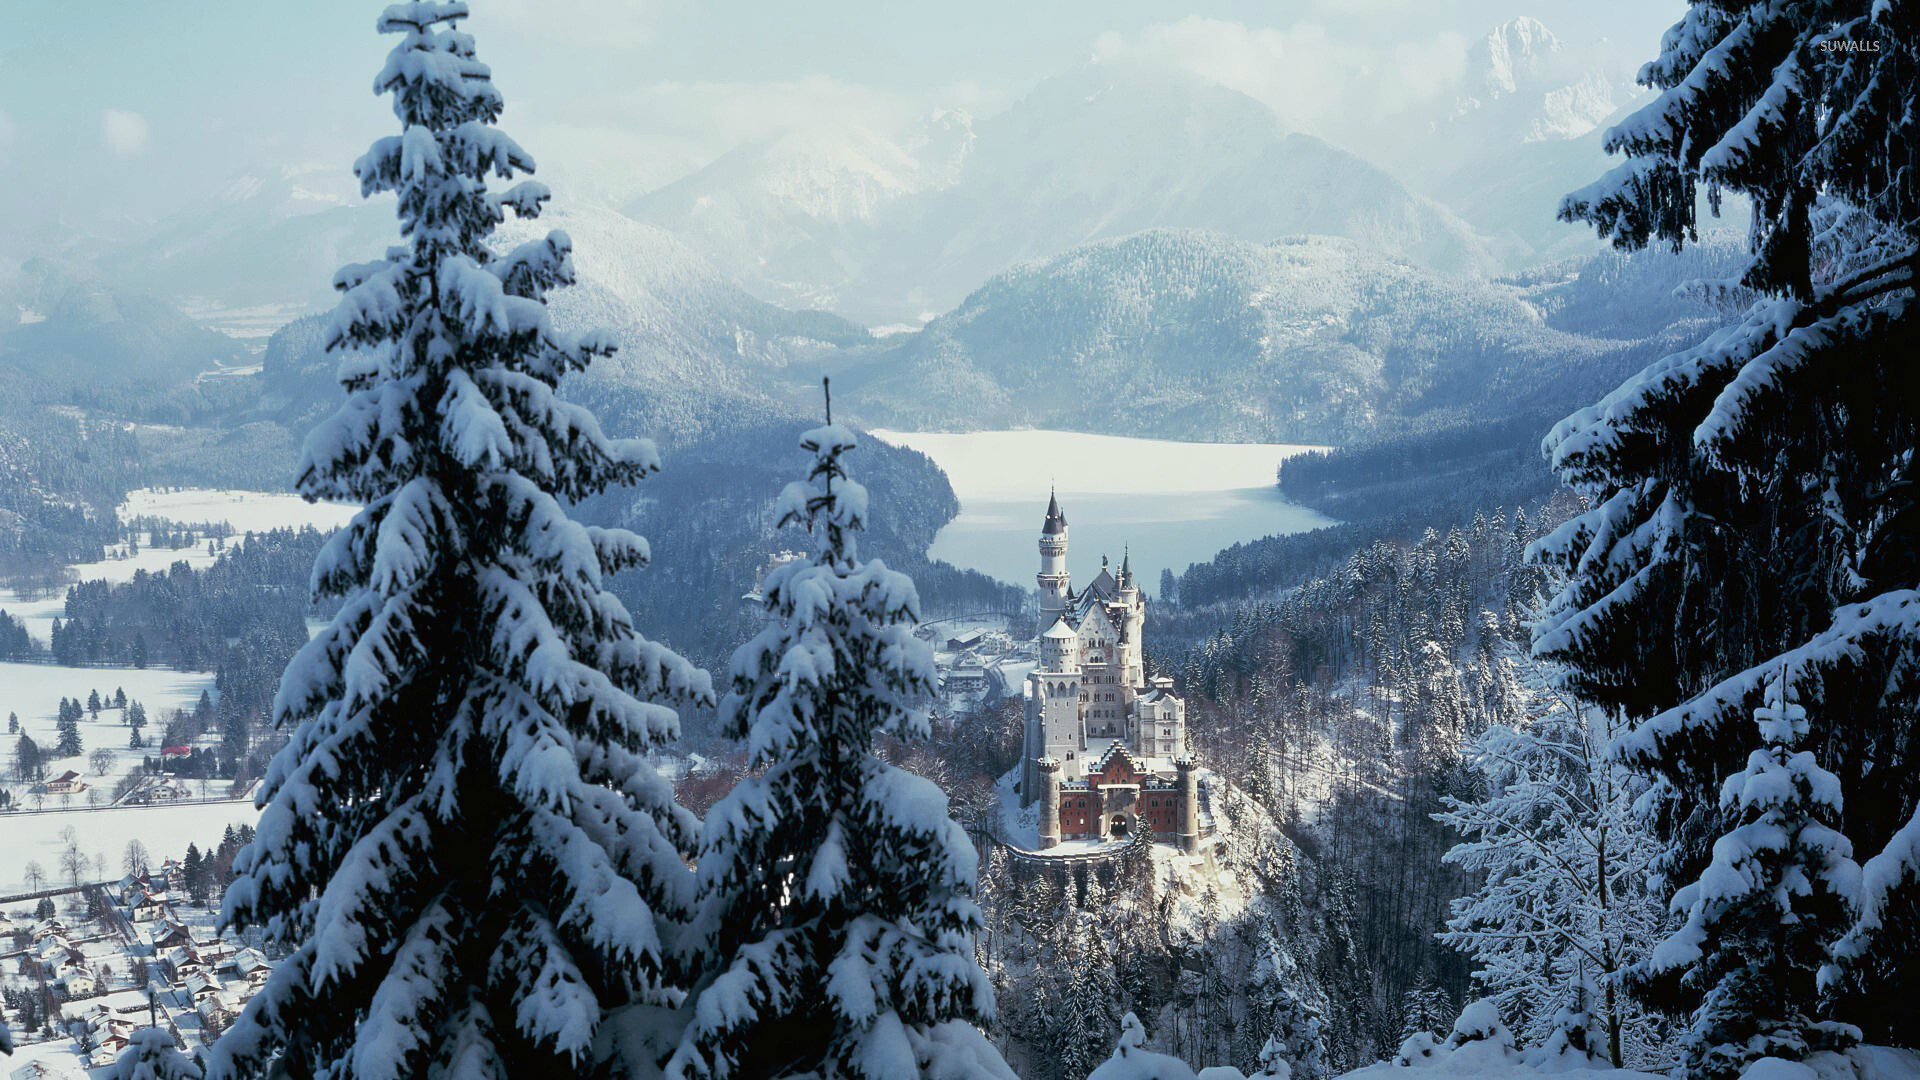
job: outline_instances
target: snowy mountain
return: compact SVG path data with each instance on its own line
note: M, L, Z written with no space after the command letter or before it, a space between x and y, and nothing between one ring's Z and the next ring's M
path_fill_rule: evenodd
M1491 121L1525 142L1573 139L1593 130L1635 95L1600 72L1589 68L1538 20L1522 16L1495 27L1468 50L1467 84L1453 114L1456 121Z
M581 391L605 416L620 413L631 429L666 438L691 434L744 405L767 407L781 399L786 367L832 349L869 342L867 331L828 313L788 310L750 296L671 234L605 208L554 209L533 222L509 220L495 234L503 250L557 228L572 237L578 284L557 293L551 302L556 324L569 331L598 329L610 332L621 347L613 357L595 362ZM333 401L335 361L320 352L325 314L295 321L271 338L264 361L269 388L289 403Z
M192 379L205 372L247 364L246 350L231 339L203 327L161 299L112 286L88 269L41 260L30 260L0 283L0 360L57 384L101 383L170 384Z
M1513 287L1446 276L1347 240L1311 236L1260 244L1220 234L1185 230L1158 230L1086 245L1000 274L917 334L843 364L835 376L866 422L909 428L1034 426L1193 438L1343 443L1386 421L1470 406L1495 394L1527 393L1543 374L1606 352L1607 346L1553 330Z
M1010 110L978 125L978 141L957 183L900 207L884 225L894 234L843 300L843 310L907 315L951 304L991 275L1024 260L1050 257L1079 244L1154 228L1197 228L1261 242L1292 234L1336 235L1440 271L1478 273L1494 265L1485 243L1463 222L1359 158L1313 137L1287 133L1266 107L1235 91L1139 64L1096 63L1043 83Z
M1557 222L1555 215L1561 194L1590 182L1610 166L1599 142L1602 131L1646 93L1624 73L1609 71L1593 50L1568 45L1535 18L1519 17L1495 27L1470 48L1460 94L1446 117L1435 117L1430 138L1415 145L1394 165L1428 194L1492 237L1517 261L1536 261L1596 250L1592 232Z
M595 364L594 379L680 388L766 393L767 374L826 348L863 343L870 339L865 330L833 315L784 309L751 296L672 234L604 208L571 208L553 211L532 222L510 221L495 233L502 249L558 228L572 237L578 285L557 294L552 304L557 324L570 331L597 328L612 332L623 347L617 355Z
M332 304L331 276L339 266L377 256L392 242L393 210L389 200L364 201L351 191L351 176L283 171L262 171L236 176L196 205L153 224L134 239L105 249L96 259L103 273L116 281L195 308L219 325L227 314L257 307L280 313L279 320Z
M1210 229L1257 242L1295 233L1340 236L1438 270L1484 274L1497 262L1485 241L1453 214L1361 159L1310 136L1287 133L1265 106L1235 91L1144 65L1103 61L1046 81L1004 113L979 121L957 112L938 113L899 139L799 136L742 149L630 206L633 216L674 231L762 296L825 306L870 323L918 322L956 303L988 277L1024 260L1051 257L1079 244L1161 227Z
M717 265L760 294L789 303L804 303L829 294L853 275L870 241L870 225L887 207L930 186L950 184L971 147L971 120L962 112L945 112L929 118L900 143L868 130L793 132L776 139L743 145L693 173L628 205L630 216L680 234Z

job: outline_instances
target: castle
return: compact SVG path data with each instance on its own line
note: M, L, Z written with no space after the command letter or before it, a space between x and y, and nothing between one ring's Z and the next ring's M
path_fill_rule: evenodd
M1136 832L1143 821L1157 837L1170 838L1186 852L1197 848L1201 822L1196 764L1186 752L1185 706L1166 677L1146 678L1141 647L1146 605L1126 555L1116 578L1103 556L1100 574L1076 594L1067 569L1068 523L1056 496L1050 498L1040 537L1038 668L1028 675L1021 791L1023 806L1039 802L1041 847L1055 847L1063 838L1104 839Z

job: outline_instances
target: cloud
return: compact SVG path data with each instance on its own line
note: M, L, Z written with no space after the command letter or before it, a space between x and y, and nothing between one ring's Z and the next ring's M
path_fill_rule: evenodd
M1190 16L1176 23L1152 25L1132 34L1106 33L1094 42L1096 59L1128 59L1161 65L1232 88L1267 105L1287 126L1366 152L1361 143L1385 139L1392 118L1433 100L1451 98L1464 71L1468 41L1455 31L1396 39L1374 30L1362 33L1309 20L1283 28L1255 28L1237 22Z
M150 130L147 120L137 112L115 109L107 109L102 112L102 138L109 151L117 157L127 158L140 154L145 150L149 141Z
M660 81L611 91L603 87L578 97L529 97L512 100L503 125L532 152L546 174L581 186L591 198L618 204L689 173L743 144L776 138L788 132L865 130L894 135L918 115L920 107L905 98L824 75L779 81ZM560 170L549 174L548 161Z
M662 0L571 0L562 7L549 0L495 0L485 5L475 5L477 12L468 24L485 46L496 26L514 34L536 37L546 46L597 51L628 50L654 43L658 36L658 27L668 5Z

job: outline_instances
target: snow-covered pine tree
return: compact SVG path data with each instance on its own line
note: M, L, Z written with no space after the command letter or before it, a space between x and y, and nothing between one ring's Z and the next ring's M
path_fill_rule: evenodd
M929 733L923 703L932 692L932 650L912 634L920 606L911 578L857 556L855 540L867 514L867 491L848 477L843 459L856 443L850 430L835 425L804 433L800 444L813 458L807 481L788 484L779 502L779 521L806 529L812 557L771 571L764 586L769 622L732 660L732 685L720 708L724 731L745 743L754 774L742 780L707 816L699 852L700 908L690 937L700 975L685 1032L665 1069L671 1077L823 1075L890 1080L919 1076L1012 1077L977 1027L993 1013L993 989L974 958L976 853L938 787L875 756L877 737L923 738Z
M199 1064L180 1050L173 1033L155 1025L137 1029L128 1037L128 1044L114 1062L112 1073L113 1080L202 1080L203 1072Z
M1419 1032L1433 1033L1437 1037L1442 1028L1448 1025L1454 1013L1454 1009L1445 992L1433 984L1430 976L1424 973L1403 996L1400 1037L1402 1041Z
M1454 903L1442 941L1469 954L1477 965L1473 977L1495 1000L1527 1044L1542 1045L1559 1027L1564 1009L1594 1017L1606 1031L1605 1045L1595 1048L1617 1066L1647 1063L1631 1036L1646 1027L1621 990L1620 974L1640 960L1663 922L1660 902L1643 888L1660 846L1632 808L1648 784L1609 756L1613 732L1606 714L1577 705L1539 685L1519 686L1526 717L1519 726L1492 725L1471 744L1467 755L1486 783L1482 799L1443 799L1449 809L1434 816L1466 838L1442 858L1480 875L1482 885Z
M640 536L572 522L564 507L610 485L636 482L658 468L651 443L606 438L591 413L556 396L559 380L612 350L603 338L566 338L549 324L545 295L572 280L569 238L557 231L501 256L487 246L506 209L532 217L549 194L530 180L493 193L487 183L533 170L531 158L493 125L503 100L458 21L465 3L405 3L386 8L377 29L402 36L373 85L392 99L403 133L378 140L354 166L364 193L395 192L405 245L335 276L342 293L327 345L342 353L347 402L307 439L297 486L305 497L360 502L365 508L321 550L312 576L316 593L341 598L339 614L289 663L273 707L276 721L293 732L265 776L258 836L239 856L222 917L230 927L258 926L291 951L214 1050L217 1076L508 1077L575 1075L584 1069L605 1009L633 1002L672 1003L674 928L690 914L695 818L673 803L671 788L642 758L678 730L670 700L711 696L708 676L638 634L631 616L604 587L613 571L645 562Z
M1292 1070L1286 1056L1287 1048L1277 1037L1269 1036L1257 1056L1256 1070L1251 1076L1251 1080L1291 1080Z
M1725 783L1720 808L1737 825L1715 843L1713 860L1699 879L1677 890L1672 904L1687 916L1683 926L1654 949L1642 977L1680 983L1700 997L1690 1028L1680 1040L1687 1075L1715 1080L1731 1080L1757 1059L1770 1056L1798 1060L1815 1050L1841 1047L1858 1038L1857 1028L1814 1018L1817 974L1826 966L1833 932L1858 894L1860 874L1847 839L1830 826L1842 812L1839 779L1816 763L1813 753L1795 748L1807 733L1806 711L1792 698L1792 682L1783 674L1767 684L1767 701L1754 715L1765 746L1752 752L1746 769Z
M1815 4L1693 2L1640 77L1660 93L1604 139L1626 162L1562 203L1562 217L1589 222L1623 249L1692 241L1699 193L1739 192L1752 206L1753 257L1742 281L1766 294L1739 322L1655 364L1555 427L1543 444L1550 461L1592 507L1537 543L1533 553L1571 573L1535 630L1535 652L1568 664L1573 691L1636 722L1620 751L1659 779L1650 806L1671 851L1660 867L1670 883L1698 878L1722 829L1716 790L1757 745L1748 723L1765 679L1788 656L1808 714L1806 748L1838 776L1846 813L1836 824L1864 856L1889 852L1920 804L1914 718L1920 711L1913 587L1920 584L1920 513L1913 447L1920 442L1920 406L1910 358L1920 352L1913 311L1920 260L1920 113L1920 15L1909 6L1860 0ZM1861 943L1835 982L1835 1015L1861 1024L1874 1041L1913 1041L1900 1010L1920 995L1920 939L1890 935L1864 913L1920 905L1915 877L1886 873L1887 904L1861 907ZM1691 1012L1699 997L1655 999L1674 1012Z
M1282 990L1273 1010L1273 1030L1270 1038L1283 1044L1283 1053L1293 1080L1326 1080L1335 1072L1326 1061L1326 1042L1321 1008L1301 993L1289 988Z

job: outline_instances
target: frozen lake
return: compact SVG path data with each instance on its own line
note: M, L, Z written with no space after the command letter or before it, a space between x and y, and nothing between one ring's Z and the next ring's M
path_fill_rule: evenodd
M964 434L876 431L871 436L926 453L946 472L962 507L959 515L936 536L930 555L1031 589L1038 566L1037 540L1051 485L1055 486L1070 529L1069 567L1077 584L1096 576L1104 553L1117 565L1126 548L1145 591L1157 592L1162 568L1180 572L1233 543L1271 535L1306 531L1334 523L1329 518L1280 498L1274 486L1275 470L1283 458L1319 447L1278 444L1193 443L1051 431L1001 431Z

